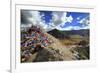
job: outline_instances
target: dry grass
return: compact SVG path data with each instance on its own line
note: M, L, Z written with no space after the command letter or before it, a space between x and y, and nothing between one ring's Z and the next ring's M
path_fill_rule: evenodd
M79 42L83 40L88 41L89 41L89 38L87 37L83 37L79 35L74 35L70 36L70 39L64 39L60 40L63 45L75 45L79 44Z
M61 43L64 45L77 45L81 40L82 39L77 39L73 38L75 39L67 39L61 40Z

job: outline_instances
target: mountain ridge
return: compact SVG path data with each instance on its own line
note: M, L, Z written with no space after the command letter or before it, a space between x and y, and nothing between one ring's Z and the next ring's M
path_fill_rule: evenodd
M57 29L53 29L53 30L46 32L48 33L54 36L54 37L62 39L67 38L68 38L69 40L70 36L75 35L79 35L83 37L85 36L89 36L89 29L85 29L77 30L68 30L64 31L66 30L62 31L61 31Z

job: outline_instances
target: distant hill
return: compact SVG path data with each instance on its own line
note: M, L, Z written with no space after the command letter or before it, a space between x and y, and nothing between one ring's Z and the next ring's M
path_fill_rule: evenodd
M65 31L62 31L55 29L48 32L48 33L52 35L56 38L62 39L63 38L70 38L70 36L75 35L83 36L84 37L88 37L89 35L89 29L85 29L77 30L71 30L67 31L69 30Z
M70 38L69 35L66 35L65 31L62 31L56 29L52 30L46 33L50 34L56 38L62 39L63 38Z

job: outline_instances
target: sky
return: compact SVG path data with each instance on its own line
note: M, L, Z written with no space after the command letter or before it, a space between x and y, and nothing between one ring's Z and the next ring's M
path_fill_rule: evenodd
M73 12L65 11L67 12L61 11L39 11L25 10L21 10L21 27L25 27L24 28L32 26L30 25L35 25L40 26L47 31L49 31L53 29L64 30L76 30L85 29L89 29L90 21L90 15L89 13L81 12Z

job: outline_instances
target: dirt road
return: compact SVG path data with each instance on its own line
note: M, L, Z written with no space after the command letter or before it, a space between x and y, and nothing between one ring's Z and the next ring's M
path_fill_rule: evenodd
M48 46L51 47L55 49L57 49L61 52L59 53L62 54L64 58L64 60L68 60L66 61L70 60L74 60L73 59L75 60L75 56L73 54L70 50L76 47L76 45L72 45L68 46L63 45L59 40L52 36L48 34L51 39L52 37L53 43L50 45Z

